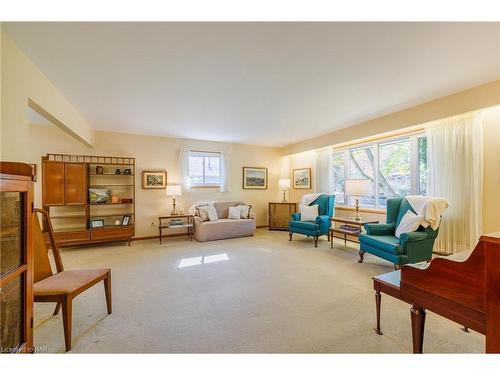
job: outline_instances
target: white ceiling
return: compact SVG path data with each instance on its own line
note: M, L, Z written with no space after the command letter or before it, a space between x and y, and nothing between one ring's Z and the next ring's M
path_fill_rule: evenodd
M6 31L95 129L230 142L282 146L319 135L500 78L500 23L6 23Z

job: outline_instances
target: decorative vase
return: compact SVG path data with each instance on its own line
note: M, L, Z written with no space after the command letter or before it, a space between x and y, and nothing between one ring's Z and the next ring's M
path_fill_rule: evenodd
M120 169L117 168L115 171L115 175L121 175L122 174Z
M101 166L96 166L96 174L101 175L103 174L103 167Z
M119 203L119 197L115 194L114 193L111 197L111 203Z

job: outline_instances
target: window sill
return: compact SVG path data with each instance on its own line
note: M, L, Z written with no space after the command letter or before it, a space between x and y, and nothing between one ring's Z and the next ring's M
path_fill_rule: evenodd
M207 188L215 188L220 189L220 185L197 185L193 186L190 186L191 189L195 189L202 188L202 189Z
M359 212L369 213L382 214L386 215L386 210L384 209L370 208L364 207L360 207L359 210ZM355 207L348 206L344 206L336 205L335 208L336 209L348 211L355 211Z

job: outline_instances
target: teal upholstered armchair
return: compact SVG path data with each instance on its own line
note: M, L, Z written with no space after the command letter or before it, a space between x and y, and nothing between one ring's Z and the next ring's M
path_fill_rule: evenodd
M331 220L330 220L334 213L334 206L335 196L323 194L310 204L310 206L318 204L318 212L319 214L314 221L301 221L300 213L292 213L292 219L289 223L289 232L290 240L291 242L293 233L298 233L304 235L313 237L315 243L315 247L317 247L319 236L326 234L329 240L330 233L329 232L331 225Z
M363 257L365 252L385 259L393 263L396 269L405 264L431 260L433 247L436 238L438 234L439 229L433 230L430 226L424 229L421 225L415 232L401 233L399 240L395 235L395 231L401 220L408 210L415 212L409 203L405 198L393 198L387 200L387 215L386 224L365 224L366 234L360 234L359 238L360 244L360 256L359 263L363 263Z

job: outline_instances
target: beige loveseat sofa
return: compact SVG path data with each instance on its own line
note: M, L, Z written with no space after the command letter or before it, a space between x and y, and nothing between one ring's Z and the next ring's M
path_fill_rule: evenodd
M208 221L202 222L200 217L196 216L194 222L194 236L196 240L201 242L240 237L253 236L256 229L255 216L250 210L250 218L237 220L233 219L228 219L229 207L246 204L242 202L215 202L214 206L217 212L218 220L214 221Z

